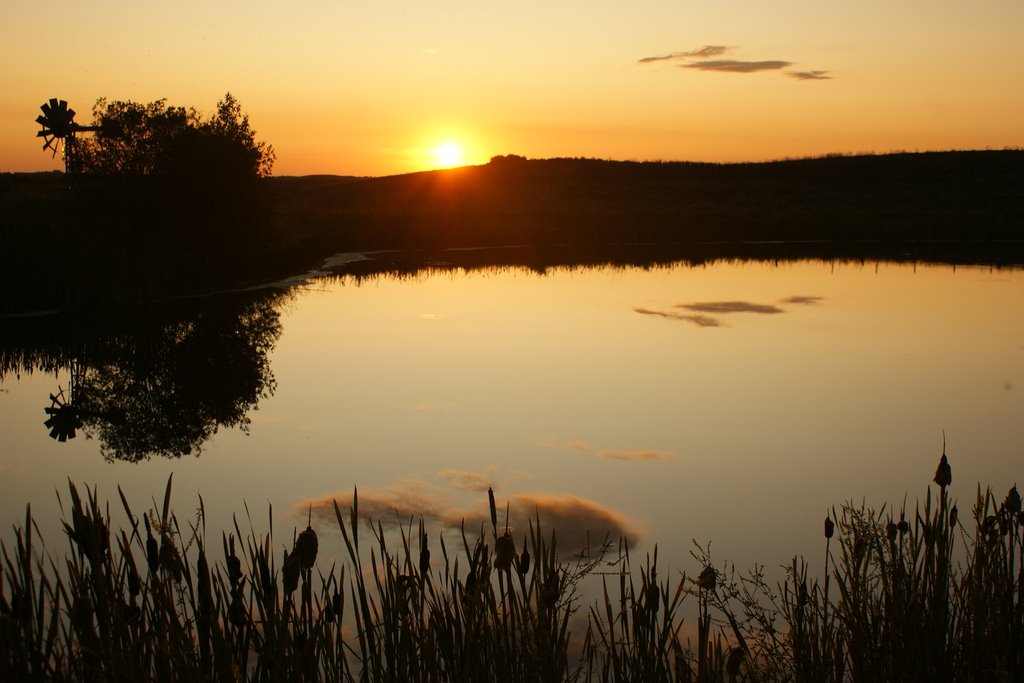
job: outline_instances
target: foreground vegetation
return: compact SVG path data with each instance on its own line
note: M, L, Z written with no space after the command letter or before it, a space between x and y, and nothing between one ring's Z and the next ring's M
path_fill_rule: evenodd
M700 547L693 553L698 572L668 577L659 574L658 553L638 563L621 544L582 554L563 554L537 518L520 547L499 523L498 507L490 496L491 529L463 535L459 549L432 542L421 521L388 538L381 523L361 527L357 496L348 512L335 505L336 521L348 554L341 567L319 565L317 532L308 526L279 557L273 533L241 532L238 526L213 541L206 534L201 498L197 519L183 526L172 510L169 480L161 509L137 517L121 494L127 524L117 532L109 508L71 484L65 523L70 549L63 559L42 550L30 509L11 546L4 544L0 584L0 678L6 681L314 681L979 681L1020 680L1024 674L1024 546L1020 497L1015 486L1001 503L979 488L972 513L961 516L948 490L952 477L944 454L935 476L936 485L914 509L874 511L849 504L825 518L825 567L811 569L804 559L793 559L780 586L770 587L758 568L746 575L714 562ZM601 587L593 605L580 598L586 581Z

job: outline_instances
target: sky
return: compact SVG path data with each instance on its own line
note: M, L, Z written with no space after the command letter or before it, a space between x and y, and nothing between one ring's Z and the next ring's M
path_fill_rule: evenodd
M923 0L836 2L815 0L531 1L500 3L455 0L305 0L299 3L265 0L96 1L88 4L57 0L43 7L15 0L5 4L0 32L0 172L63 169L35 137L38 106L53 96L68 100L84 125L97 98L146 102L159 99L211 113L227 91L239 100L259 138L275 146L277 175L331 174L377 176L487 161L493 155L516 154L532 158L581 157L640 160L753 161L822 154L1024 147L1024 3L1019 0Z

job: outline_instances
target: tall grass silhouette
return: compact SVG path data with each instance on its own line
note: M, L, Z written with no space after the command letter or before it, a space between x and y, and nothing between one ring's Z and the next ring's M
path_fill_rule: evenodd
M1020 680L1024 674L1024 549L1020 495L1014 485L1003 500L978 486L972 513L962 517L950 493L951 469L944 453L931 488L913 508L873 510L848 503L825 517L825 562L820 569L794 557L779 585L769 585L760 566L746 572L712 561L709 547L694 546L694 575L659 573L658 549L638 563L623 542L597 544L582 553L562 554L554 532L546 532L535 516L520 545L500 522L493 491L489 495L491 529L462 530L457 548L413 520L389 536L381 523L360 521L358 491L349 510L333 507L344 547L341 559L324 568L313 526L292 535L290 551L270 531L258 533L247 510L248 532L237 525L209 541L202 497L195 517L182 524L171 508L172 483L169 478L160 508L137 517L119 488L125 522L116 530L109 504L101 505L95 489L82 492L71 482L62 505L68 547L61 558L42 547L30 507L11 544L0 547L0 681L751 681ZM684 604L696 601L696 625L686 623Z

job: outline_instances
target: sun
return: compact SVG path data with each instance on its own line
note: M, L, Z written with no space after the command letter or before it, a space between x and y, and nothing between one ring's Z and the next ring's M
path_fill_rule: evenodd
M446 141L433 149L433 153L435 162L439 167L448 168L460 165L464 163L463 153L461 147L456 143L452 141Z

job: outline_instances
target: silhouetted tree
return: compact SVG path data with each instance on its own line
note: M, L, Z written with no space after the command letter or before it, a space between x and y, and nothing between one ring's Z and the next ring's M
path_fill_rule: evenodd
M110 101L100 98L93 107L93 124L101 127L95 136L80 141L81 168L82 172L112 176L179 174L186 170L193 175L231 174L232 178L252 178L270 175L275 157L273 147L258 140L237 99L228 92L217 105L217 112L205 120L196 109L168 105L165 99L143 104L130 101Z
M255 408L259 400L272 394L276 385L268 357L282 330L273 297L238 306L211 306L199 315L129 335L104 338L89 349L75 394L86 433L97 435L105 459L138 461L153 456L178 457L199 452L204 444L221 426L247 428L249 411Z
M155 456L178 457L201 452L204 443L222 427L248 428L248 415L262 399L272 395L276 384L268 357L281 333L278 307L288 294L272 291L249 296L208 298L166 311L164 306L138 311L138 316L125 316L121 308L79 318L43 317L18 326L0 319L0 383L7 377L40 372L69 375L65 383L50 390L72 408L86 437L97 439L105 459L136 461ZM44 438L43 415L40 411L40 438ZM47 397L39 396L41 408Z
M258 139L237 99L229 93L217 104L216 113L205 117L193 108L169 106L164 99L146 104L98 99L93 111L97 134L80 142L79 156L82 175L82 218L89 223L85 239L92 239L99 257L119 271L136 271L133 276L154 278L164 290L199 287L252 274L267 258L266 226L269 207L260 181L272 172L274 148ZM136 267L145 261L145 271Z

